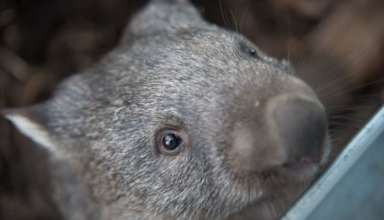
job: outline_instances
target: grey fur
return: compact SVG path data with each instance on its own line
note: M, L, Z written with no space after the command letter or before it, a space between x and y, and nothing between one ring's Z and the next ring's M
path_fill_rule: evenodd
M57 201L67 219L159 220L234 219L275 219L309 182L272 174L269 178L259 174L241 175L232 170L227 151L230 146L231 130L236 120L247 120L252 105L256 102L265 103L268 98L282 93L301 92L314 96L313 92L288 72L290 68L286 62L280 62L265 55L241 35L204 22L194 7L185 1L163 1L152 2L131 21L124 38L125 46L116 49L99 64L84 73L71 77L60 86L51 100L19 114L29 118L48 134L50 142L54 144L52 164L57 186L56 191ZM156 149L155 137L157 131L165 126L181 127L190 135L191 145L177 156L162 155ZM246 48L256 48L256 59L247 53Z

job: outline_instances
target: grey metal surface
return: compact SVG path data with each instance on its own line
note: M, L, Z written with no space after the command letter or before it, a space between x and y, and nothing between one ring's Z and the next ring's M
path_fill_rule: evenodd
M384 220L384 108L382 108L368 124L362 130L345 149L326 173L318 180L286 215L283 220L352 220Z

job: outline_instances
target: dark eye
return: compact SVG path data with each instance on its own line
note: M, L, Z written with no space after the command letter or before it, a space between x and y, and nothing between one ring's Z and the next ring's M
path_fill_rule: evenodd
M254 48L247 48L246 51L249 55L253 57L257 57L257 50Z
M259 58L258 50L255 48L243 42L241 42L240 45L240 50L250 56L255 58Z
M182 151L183 148L186 142L187 137L185 132L176 130L174 129L167 129L160 132L157 139L159 151L161 153L169 155L175 155Z

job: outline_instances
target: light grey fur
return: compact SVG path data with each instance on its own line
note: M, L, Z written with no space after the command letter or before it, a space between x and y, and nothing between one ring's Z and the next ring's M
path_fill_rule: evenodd
M56 181L56 200L68 220L96 219L105 220L148 220L247 219L260 218L275 219L308 183L281 175L262 176L258 173L245 176L233 172L226 152L230 145L231 131L235 119L247 118L246 112L253 103L264 103L267 98L280 93L301 90L310 93L291 73L287 64L268 57L242 36L204 22L195 8L185 1L165 1L153 1L134 18L128 27L124 41L125 46L116 49L99 64L83 73L70 78L61 85L51 100L23 111L19 114L42 126L49 134L49 143L55 143L52 174ZM162 155L156 150L155 135L163 126L173 126L183 128L190 135L191 145L177 156ZM246 48L256 48L257 58L247 54Z

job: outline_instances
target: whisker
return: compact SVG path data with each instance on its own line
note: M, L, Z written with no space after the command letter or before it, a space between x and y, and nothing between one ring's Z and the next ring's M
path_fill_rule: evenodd
M243 21L247 22L249 19L248 20L250 13L251 15L250 11L250 7L246 7L245 12L244 10L242 14L241 12L241 15L239 23L239 31L242 32L241 28L244 26L247 26L247 23L243 23L245 22Z
M229 10L229 13L231 17L232 25L234 28L235 32L240 33L240 30L239 25L237 21L236 17L233 11L231 10Z
M316 89L314 90L320 94L323 94L330 93L334 94L334 92L338 92L338 91L347 93L348 92L352 92L369 87L381 86L381 84L384 84L384 78L381 78L376 80L364 83L359 84L354 86L352 86L347 89L333 88L335 89L331 90L326 88L322 89L324 90L322 91L318 89ZM335 83L337 83L336 81Z
M223 3L222 1L224 0L220 0L218 1L220 13L223 21L224 26L229 27L231 27L231 25L230 21L226 15L226 14L224 10Z

